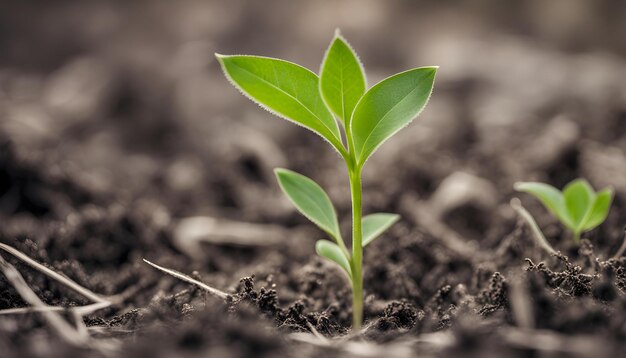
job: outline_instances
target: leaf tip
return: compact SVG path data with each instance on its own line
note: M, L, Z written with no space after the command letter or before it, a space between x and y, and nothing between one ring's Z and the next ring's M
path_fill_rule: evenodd
M289 171L289 170L282 168L274 168L274 173L277 177L281 177L280 176L288 173Z
M613 186L607 186L597 192L596 194L599 195L606 193L607 193L611 201L612 201L615 195L615 191Z
M428 66L424 68L430 70L430 74L431 73L433 77L437 74L439 67L440 66Z
M335 28L334 35L335 38L340 38L342 37L340 28Z
M227 73L226 66L224 60L229 57L228 55L224 55L216 52L214 55L217 61L220 65L225 73ZM227 79L228 77L229 81L234 82L228 76L227 74Z
M519 191L524 191L526 186L526 183L524 182L515 182L513 186L514 190Z
M584 178L577 178L573 180L572 179L571 183L588 183L588 181Z
M323 256L322 251L323 245L324 245L323 241L325 240L318 240L315 244L315 249L317 254L321 256Z
M401 215L397 214L391 214L390 217L390 226L396 224L401 219Z

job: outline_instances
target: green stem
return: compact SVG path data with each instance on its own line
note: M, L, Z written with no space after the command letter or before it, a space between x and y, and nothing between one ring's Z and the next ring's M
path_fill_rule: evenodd
M573 233L573 239L576 245L579 245L580 243L581 232L575 231Z
M362 197L361 174L362 166L357 157L355 148L349 123L346 123L346 136L348 144L349 156L345 161L348 169L351 193L352 205L353 228L352 243L352 256L349 258L352 272L353 318L353 330L357 330L361 328L363 317L363 306L364 302L363 293L362 260L362 254L363 250L362 243Z
M352 245L352 257L351 261L352 277L353 309L353 329L360 329L363 318L363 289L362 266L362 212L361 203L362 199L361 176L359 165L356 165L350 172L350 183L352 203L353 228Z

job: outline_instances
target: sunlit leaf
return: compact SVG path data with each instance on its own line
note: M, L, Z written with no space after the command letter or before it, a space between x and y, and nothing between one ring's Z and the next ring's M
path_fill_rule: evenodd
M400 73L383 80L368 90L358 103L354 111L351 122L351 127L357 162L361 166L377 148L390 137L412 121L425 106L431 94L437 67L422 67Z
M336 263L347 273L349 278L352 279L352 271L348 260L339 247L339 246L334 243L327 240L320 240L316 242L316 250L317 254L332 261Z
M327 140L340 152L343 148L341 137L337 123L323 101L319 89L319 80L318 76L306 68L287 61L271 58L245 55L227 56L215 54L224 72L233 85L249 98L271 112L283 118L290 120L315 132Z
M320 73L320 91L326 103L329 107L343 122L346 128L349 126L349 122L353 111L358 101L365 94L366 84L364 72L362 67L354 51L345 40L337 33L330 46L323 61Z
M342 240L339 229L338 221L334 207L330 199L323 189L316 183L308 177L286 169L277 168L275 173L281 188L286 195L298 210L306 217L318 226L336 240Z
M595 193L587 181L582 179L578 179L567 184L563 190L563 196L568 212L576 231L580 231L584 219L587 213L591 208L591 206L595 200Z
M373 241L378 237L385 231L395 223L399 220L400 216L396 214L382 213L378 213L365 216L362 220L362 246L364 247Z
M552 186L547 184L535 182L523 182L515 184L514 188L518 191L529 193L539 199L546 208L566 226L571 229L575 228L574 222L570 217L562 194L559 190Z
M613 196L613 191L610 189L605 189L597 193L595 200L584 222L582 223L581 230L586 231L591 230L598 226L606 220L612 202Z

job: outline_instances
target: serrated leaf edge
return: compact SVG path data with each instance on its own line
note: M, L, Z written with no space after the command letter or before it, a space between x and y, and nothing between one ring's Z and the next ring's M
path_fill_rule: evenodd
M331 107L326 100L321 89L321 75L323 71L327 58L332 47L337 39L339 39L344 42L354 55L360 68L362 73L365 86L365 94L368 89L368 84L367 77L364 66L358 54L354 48L341 33L339 28L336 28L334 36L330 43L325 52L320 66L319 73L319 77L320 79L318 88L322 99L328 110L334 115L338 115L333 111ZM343 118L340 123L345 126L346 118ZM353 119L351 113L349 120ZM358 100L353 111L356 109L356 105L358 105Z
M267 59L279 61L294 65L306 70L313 74L319 79L318 75L309 69L293 62L281 59L266 56L246 55L224 55L216 53L214 54L225 76L232 86L236 88L241 94L266 111L275 116L288 121L296 125L304 128L316 134L330 144L340 155L344 156L346 151L341 138L341 132L336 120L334 121L339 137L333 137L338 142L336 143L315 130L281 114L270 108L266 105L259 102L248 94L235 82L226 69L223 60L221 59L231 57L245 57ZM312 112L307 107L303 105L310 112L333 134L334 134L332 130ZM330 111L325 101L324 104L331 115L334 118L332 111ZM319 80L318 81L318 89L319 87ZM323 96L321 101L324 101Z
M312 179L306 176L291 170L283 168L275 168L274 171L279 186L285 195L294 206L298 212L321 229L330 236L337 241L343 241L339 228L336 210L330 198L324 189L317 183ZM312 219L309 215L303 212L292 200L287 193L283 185L278 177L280 172L299 175L310 180L321 189L322 193L331 204L332 213L336 224L337 224L337 232L333 232L319 224L316 220Z
M433 85L430 90L426 100L420 110L408 122L391 133L383 140L374 147L364 160L363 157L363 152L360 152L357 161L359 167L363 167L369 158L388 140L415 120L422 112L426 107L431 97L434 90L434 82L439 66L422 66L397 73L380 81L369 89L368 89L355 106L350 122L350 129L352 133L352 126L354 122L354 115L359 105L367 95L367 94L385 81L419 69L434 69ZM371 135L381 122L379 121L370 133L363 143L366 144ZM409 95L407 94L405 98ZM387 113L391 111L390 109Z

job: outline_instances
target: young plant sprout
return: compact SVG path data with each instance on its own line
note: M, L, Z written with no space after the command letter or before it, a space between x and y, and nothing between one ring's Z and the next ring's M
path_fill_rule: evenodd
M605 221L610 208L613 196L613 189L606 188L596 193L587 181L583 179L576 179L565 186L562 192L550 185L542 183L530 182L524 182L516 183L514 187L517 191L529 193L539 199L549 212L553 214L562 224L572 232L575 243L579 243L581 234L595 228Z
M290 62L273 58L241 55L227 56L215 54L226 76L234 86L253 101L277 116L294 122L314 132L330 143L345 161L351 190L352 208L352 246L350 251L346 246L340 232L336 213L332 203L325 191L311 179L287 169L275 169L279 184L285 194L300 212L324 231L333 241L321 240L316 243L316 253L336 263L343 269L351 281L353 298L353 328L360 328L363 319L362 254L363 247L370 243L399 219L397 214L379 213L362 217L362 198L361 175L364 164L380 145L413 120L425 106L431 94L437 66L415 68L386 78L368 90L363 68L352 48L337 31L323 60L319 76L306 68Z

